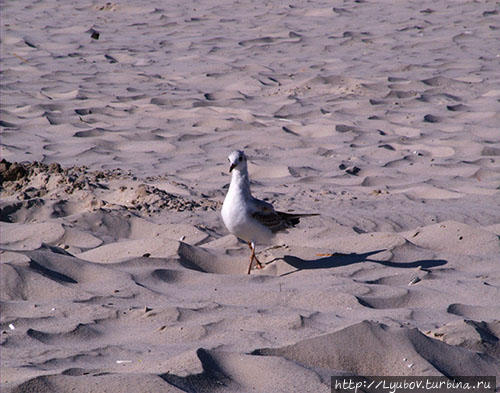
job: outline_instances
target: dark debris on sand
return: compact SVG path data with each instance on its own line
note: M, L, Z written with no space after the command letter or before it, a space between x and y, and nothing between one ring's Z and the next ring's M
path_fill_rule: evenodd
M129 172L124 172L119 169L91 171L85 166L64 168L58 163L45 164L40 162L12 163L3 159L0 163L0 187L2 198L0 206L1 221L13 222L17 221L12 215L20 201L28 207L43 206L47 201L76 202L89 201L92 209L107 208L123 208L142 214L151 214L158 213L163 210L185 211L202 210L215 210L219 208L219 202L201 197L197 198L189 198L169 193L152 185L145 184L140 181ZM121 199L116 196L110 200L109 195L121 192L125 196Z

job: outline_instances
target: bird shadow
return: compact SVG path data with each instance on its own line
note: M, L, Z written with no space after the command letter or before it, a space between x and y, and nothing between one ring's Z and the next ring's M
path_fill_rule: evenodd
M285 255L282 259L288 264L296 268L297 270L281 274L284 276L301 270L324 269L346 266L357 263L368 262L373 262L387 267L406 268L415 268L420 267L424 269L445 265L447 261L442 259L434 260L420 260L412 262L393 262L370 259L369 257L375 254L385 251L385 249L382 249L360 254L354 253L347 254L337 253L317 259L311 260L305 260L295 256Z

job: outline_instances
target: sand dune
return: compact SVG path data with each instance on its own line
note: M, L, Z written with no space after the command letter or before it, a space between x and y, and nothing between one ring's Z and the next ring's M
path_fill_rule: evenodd
M500 370L496 360L488 357L482 357L476 353L452 346L427 337L417 329L410 329L403 327L389 327L383 324L365 321L360 323L330 334L302 341L296 344L281 348L262 349L255 351L255 355L282 356L288 359L292 359L307 366L333 370L350 370L358 375L458 375L464 372L471 375L496 375ZM359 355L366 348L371 348L363 359ZM450 364L448 358L453 358L457 360L457 364ZM324 348L336 348L332 352Z
M153 2L139 5L133 2L9 2L2 5L0 215L1 392L123 392L330 392L330 376L378 374L393 375L500 375L500 267L500 139L497 4L488 1L338 2L281 3L277 2ZM235 149L246 150L254 194L282 210L321 213L278 237L272 246L257 250L265 268L245 275L250 250L225 230L218 214L229 182L226 154Z

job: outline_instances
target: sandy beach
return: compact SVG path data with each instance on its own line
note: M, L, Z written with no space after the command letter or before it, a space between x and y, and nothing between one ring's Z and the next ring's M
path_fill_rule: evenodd
M330 377L347 375L462 376L496 376L500 388L500 11L496 1L380 1L242 2L226 1L75 2L1 1L1 59L0 164L1 392L330 392ZM317 213L257 252L265 267L247 274L249 248L226 230L219 214L230 180L227 155L238 148L247 153L253 194L285 212Z

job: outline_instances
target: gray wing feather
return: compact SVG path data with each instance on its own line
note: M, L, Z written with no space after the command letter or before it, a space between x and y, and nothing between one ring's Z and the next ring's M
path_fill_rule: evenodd
M292 214L276 211L271 212L267 213L256 212L251 215L258 221L263 225L269 228L273 233L293 227L294 227L300 222L300 218L305 217L312 216L316 216L319 214Z
M270 229L273 233L296 226L300 221L300 217L315 216L319 214L294 214L275 211L271 204L254 198L254 210L251 214L253 218L263 225Z

